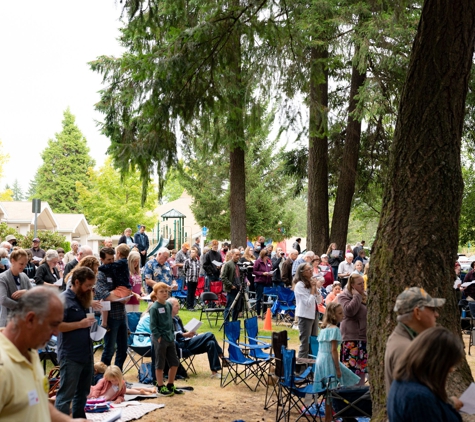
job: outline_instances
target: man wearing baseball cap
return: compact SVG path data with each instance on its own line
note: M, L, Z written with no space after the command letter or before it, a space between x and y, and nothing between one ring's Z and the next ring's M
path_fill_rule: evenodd
M32 254L33 258L33 261L36 266L40 266L39 265L42 259L44 259L45 255L45 251L44 250L40 248L40 240L37 236L36 238L34 238L32 242L33 242L32 246L30 250Z
M424 289L417 287L406 288L397 298L394 310L398 314L397 318L398 324L388 339L386 346L385 357L385 383L386 393L389 393L390 386L393 380L393 372L399 360L414 338L423 331L436 325L436 318L439 316L438 309L445 304L446 299L442 298L432 298Z

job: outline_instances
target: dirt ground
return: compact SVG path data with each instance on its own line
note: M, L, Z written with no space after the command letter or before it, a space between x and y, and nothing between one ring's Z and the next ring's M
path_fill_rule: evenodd
M195 365L198 375L191 374L189 380L176 382L177 386L183 385L195 387L193 392L187 392L182 396L163 397L147 400L147 402L166 404L164 408L156 410L139 419L144 422L179 421L200 422L205 420L218 422L242 420L246 422L256 422L265 421L269 422L275 420L275 406L266 411L263 409L265 396L265 388L259 386L256 392L252 392L244 384L238 385L231 384L221 389L219 379L211 379L206 355L200 355L195 358ZM472 356L466 355L473 374L475 374L475 347L472 347ZM125 377L129 382L137 382L137 374L130 370ZM475 421L475 417L464 416L464 421ZM468 335L464 335L465 342L468 347ZM297 344L290 342L290 347L296 348Z

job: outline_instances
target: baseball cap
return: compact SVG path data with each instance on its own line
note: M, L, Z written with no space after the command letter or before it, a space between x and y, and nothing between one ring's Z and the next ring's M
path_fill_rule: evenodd
M36 237L36 238L33 239L33 242L40 242L40 239Z
M328 255L327 254L323 254L322 253L321 258L328 258Z
M436 308L443 306L447 300L444 298L432 298L424 289L417 287L412 287L408 288L397 297L395 306L394 311L401 315L408 313L412 311L417 307L422 307L426 306Z
M182 247L185 247L186 249L190 249L190 247L189 243L186 242L182 244Z

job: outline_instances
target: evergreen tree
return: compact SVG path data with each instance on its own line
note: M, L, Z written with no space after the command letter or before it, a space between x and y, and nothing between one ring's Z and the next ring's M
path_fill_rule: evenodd
M15 179L13 185L11 189L12 191L12 196L14 201L23 201L24 199L24 194L20 185L17 179Z
M25 196L29 200L31 200L37 196L34 195L36 195L38 183L38 170L35 174L34 178L31 180L30 180L28 189Z
M55 135L56 139L50 139L47 146L41 155L43 163L38 170L34 197L48 202L55 213L72 213L80 211L78 200L79 196L76 190L76 182L81 182L84 186L89 186L89 180L87 174L88 169L94 166L94 161L90 156L86 140L75 123L75 118L68 108L64 113L64 118L62 122L62 131Z
M273 113L262 117L263 124L260 129L246 132L247 148L245 163L246 193L245 203L241 204L241 213L246 215L246 232L248 238L254 238L261 235L279 241L286 237L292 236L295 213L284 206L274 206L274 204L285 204L292 194L292 186L288 177L282 176L281 152L278 146L279 138L272 140L268 139L273 118ZM228 147L224 145L214 154L209 149L210 141L208 135L196 129L192 132L197 135L193 138L187 138L183 150L184 160L182 166L182 184L193 199L192 210L196 220L200 225L208 227L212 237L223 239L230 239L230 221L232 217L229 201L230 194L231 196ZM210 127L211 136L220 127ZM238 246L245 246L245 243L234 243ZM306 213L301 208L300 213Z

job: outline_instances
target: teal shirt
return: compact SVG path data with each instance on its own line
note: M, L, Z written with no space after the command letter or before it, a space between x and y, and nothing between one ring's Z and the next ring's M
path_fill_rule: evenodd
M162 304L157 301L152 305L149 312L150 314L150 327L153 337L156 339L162 338L169 342L173 342L175 340L172 316L172 306L170 303Z

